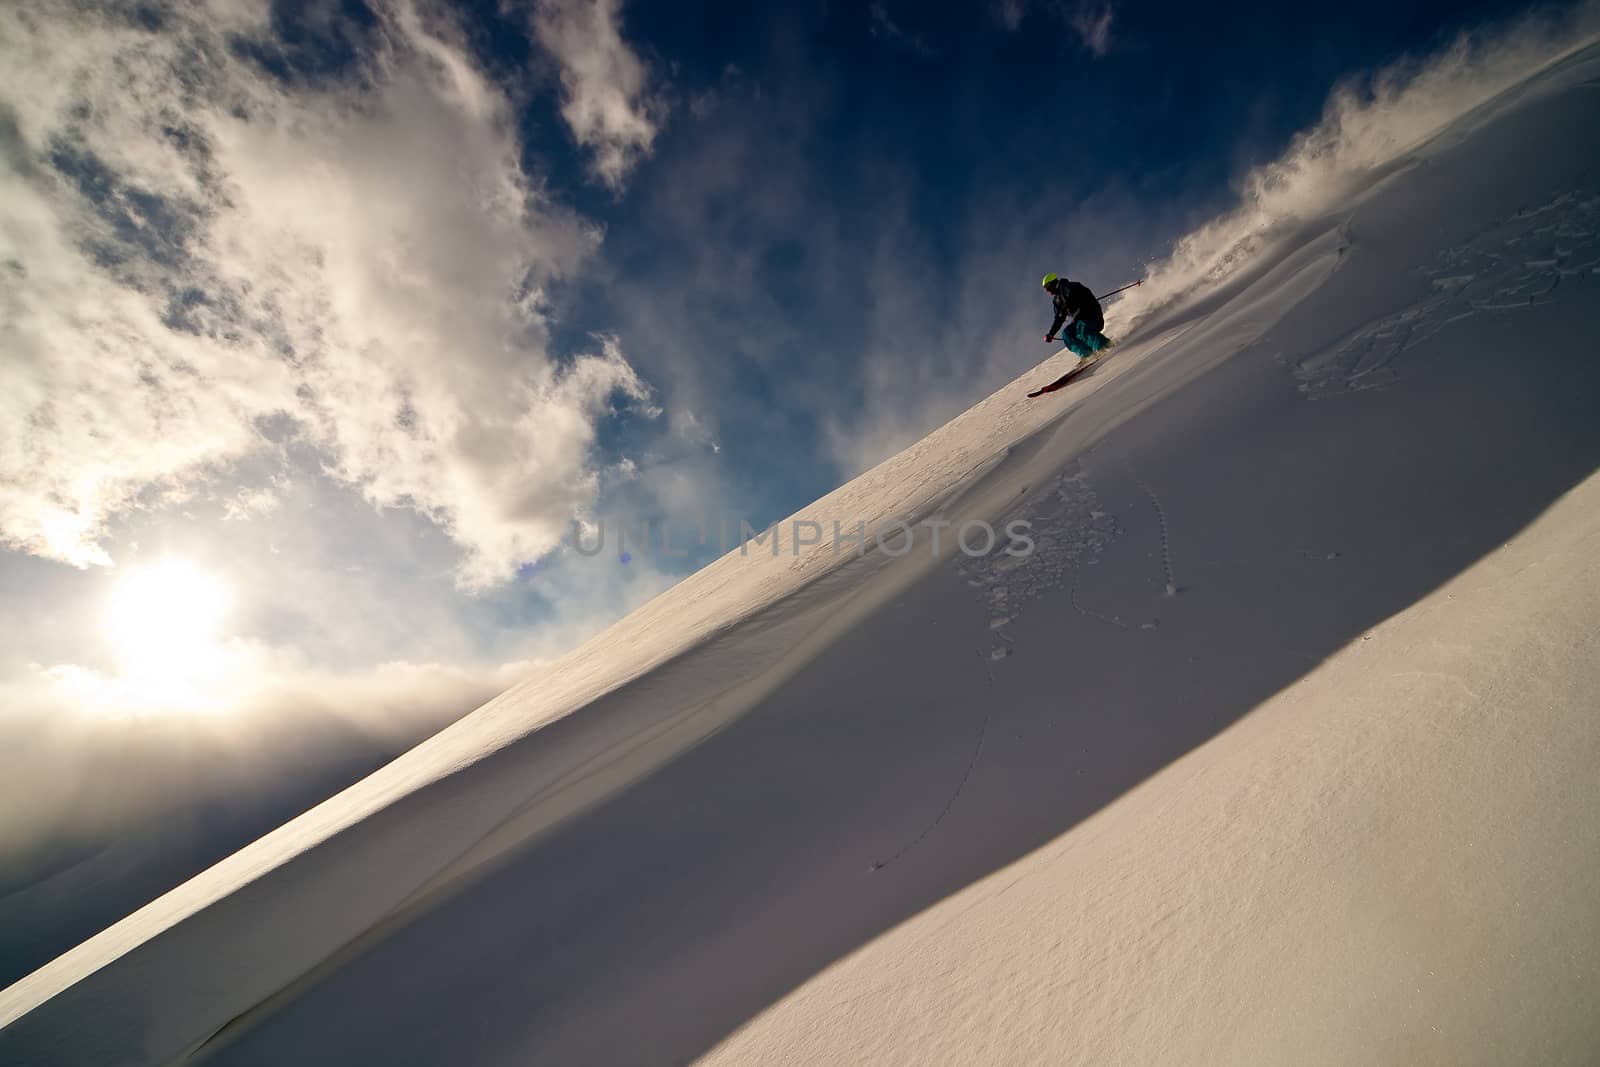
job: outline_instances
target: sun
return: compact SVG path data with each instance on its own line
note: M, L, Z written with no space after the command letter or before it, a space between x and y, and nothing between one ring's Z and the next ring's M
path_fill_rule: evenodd
M106 606L105 626L129 696L142 703L189 707L203 701L207 682L213 680L222 669L224 657L219 635L232 599L224 581L184 560L170 558L129 571L116 585Z

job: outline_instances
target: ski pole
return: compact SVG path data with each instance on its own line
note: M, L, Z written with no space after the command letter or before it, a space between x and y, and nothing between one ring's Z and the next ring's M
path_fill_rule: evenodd
M1107 293L1096 297L1097 300L1103 300L1111 296L1131 288L1141 285L1144 279L1139 280Z

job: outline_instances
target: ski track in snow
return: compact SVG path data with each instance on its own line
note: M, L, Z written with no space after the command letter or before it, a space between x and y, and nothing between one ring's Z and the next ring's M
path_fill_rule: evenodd
M1564 280L1600 276L1600 190L1592 188L1563 192L1537 208L1523 209L1482 232L1469 242L1442 251L1431 266L1419 269L1431 282L1432 293L1409 307L1364 326L1330 349L1290 363L1302 393L1312 399L1392 386L1401 376L1400 357L1448 325L1481 313L1525 311L1549 303Z
M1069 590L1069 599L1072 606L1080 615L1099 621L1123 630L1151 630L1157 628L1159 622L1153 619L1136 625L1122 620L1120 616L1109 616L1084 607L1080 604L1077 598L1077 586L1072 586Z
M1088 472L1080 461L1068 465L1033 501L1003 518L1000 527L1020 519L1030 522L1029 535L1034 541L1033 552L1026 556L1007 556L1002 543L986 556L965 558L957 567L969 586L979 589L989 614L994 640L989 653L990 662L997 662L1012 654L1015 645L1007 629L1027 602L1066 585L1069 573L1081 566L1092 565L1120 532L1114 518L1101 507Z
M1092 478L1081 460L1068 466L1029 507L1007 514L1001 525L1026 518L1036 547L1030 557L1012 557L999 548L987 556L968 558L957 567L967 584L982 591L994 639L988 659L995 663L1012 655L1015 645L1007 629L1026 603L1056 589L1067 588L1069 603L1081 615L1126 630L1155 630L1157 621L1132 622L1083 607L1077 597L1077 586L1068 582L1069 574L1081 567L1095 565L1103 552L1123 531L1113 516L1102 507L1094 489ZM1121 460L1131 480L1149 501L1157 522L1165 596L1178 593L1167 514L1157 495L1126 458Z
M981 590L994 638L985 664L987 702L970 757L960 777L939 813L912 839L888 856L871 862L869 870L875 872L890 865L920 845L947 817L968 783L983 751L993 716L994 665L1014 653L1014 643L1007 629L1028 602L1066 586L1071 606L1083 616L1129 631L1155 629L1157 621L1133 623L1084 608L1078 601L1076 586L1068 584L1068 575L1080 567L1095 564L1106 548L1123 532L1112 515L1101 507L1090 475L1080 459L1064 468L1035 500L1003 517L1001 528L1020 518L1029 522L1035 550L1027 556L1008 556L1002 543L984 557L966 557L956 567L969 586ZM1131 476L1150 501L1159 523L1164 575L1169 596L1175 588L1165 511L1152 489L1138 475L1129 462L1123 461Z
M1015 647L1007 631L1025 603L1063 585L1070 570L1094 561L1119 533L1114 518L1100 507L1088 473L1080 461L1069 465L1048 483L1046 490L1026 506L1008 513L999 525L1002 530L1015 520L1027 520L1034 547L1030 555L1009 555L1005 550L1009 541L998 540L989 554L977 557L958 557L957 571L971 587L981 590L994 639L985 663L986 687L985 709L968 762L941 810L919 833L893 853L870 864L869 871L880 871L915 849L943 822L962 794L982 754L993 716L994 664L1010 655Z
M985 744L994 709L994 678L992 665L985 665L986 685L985 711L972 752L960 778L943 807L931 822L915 837L886 858L874 861L870 866L870 871L876 872L893 863L920 845L943 821L952 809L964 790L978 762Z
M1149 499L1158 521L1165 595L1170 597L1177 594L1178 588L1175 580L1168 520L1166 512L1155 492L1130 463L1125 460L1125 465L1131 478Z

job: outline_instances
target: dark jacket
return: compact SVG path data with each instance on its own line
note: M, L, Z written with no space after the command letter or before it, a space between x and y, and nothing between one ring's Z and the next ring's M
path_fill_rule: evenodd
M1056 283L1055 290L1052 294L1055 317L1047 334L1054 336L1068 319L1083 322L1088 329L1099 332L1104 328L1103 312L1098 301L1087 287L1079 283L1061 279Z

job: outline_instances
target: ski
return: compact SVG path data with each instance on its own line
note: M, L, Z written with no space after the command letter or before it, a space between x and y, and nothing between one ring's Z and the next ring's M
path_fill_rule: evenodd
M1082 373L1099 362L1104 358L1105 350L1104 349L1087 358L1082 359L1062 376L1037 390L1026 394L1030 399L1061 389Z

